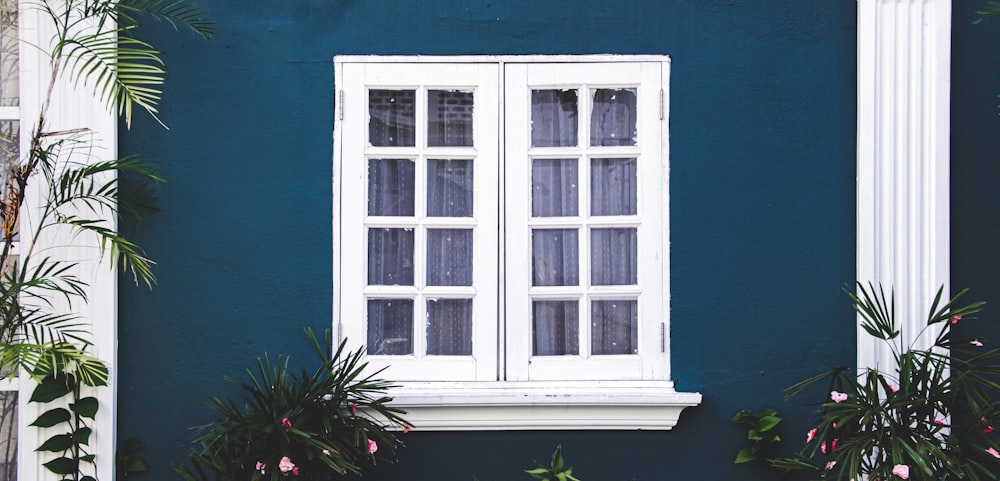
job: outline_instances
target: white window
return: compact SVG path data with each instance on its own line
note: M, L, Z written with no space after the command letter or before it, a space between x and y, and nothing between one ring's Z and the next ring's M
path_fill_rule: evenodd
M428 407L437 414L420 418L433 428L511 428L530 421L521 415L475 414L466 422L454 420L457 405L536 406L555 400L563 405L619 406L624 396L646 398L650 407L672 406L673 423L682 406L697 404L700 395L675 393L669 380L668 149L668 57L504 57L434 58L336 57L338 95L334 168L335 324L353 346L366 346L369 365L384 370L380 376L405 384L396 397L409 402L408 409ZM573 419L554 420L543 413L528 426L565 428ZM601 427L658 427L610 419Z

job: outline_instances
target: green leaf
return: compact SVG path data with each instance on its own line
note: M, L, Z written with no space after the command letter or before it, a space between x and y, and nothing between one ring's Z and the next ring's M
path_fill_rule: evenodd
M92 433L92 429L88 427L84 426L77 430L72 434L73 441L81 445L88 445L90 436Z
M71 390L66 381L58 379L52 376L46 376L32 392L29 402L47 403L69 394Z
M97 481L96 478L95 478L91 476L84 476L80 478L80 481Z
M43 464L48 470L56 474L68 475L77 473L78 463L73 459L65 457L61 457Z
M75 413L80 416L91 419L95 419L96 414L98 410L99 403L96 397L86 397L70 405L70 409Z
M30 426L45 428L51 427L63 422L68 422L71 418L71 414L67 409L61 408L57 408L48 411L39 416Z
M148 466L143 460L134 458L129 460L126 468L126 472L132 473L143 472L148 471Z
M739 464L753 461L757 459L756 450L749 447L745 447L739 451L735 460L735 464Z
M65 451L73 445L73 439L71 435L67 434L60 434L51 437L34 451L61 452ZM59 474L67 474L57 471L53 471Z
M780 417L772 415L768 415L761 418L761 424L760 431L765 432L773 429L776 425L780 423L782 419Z

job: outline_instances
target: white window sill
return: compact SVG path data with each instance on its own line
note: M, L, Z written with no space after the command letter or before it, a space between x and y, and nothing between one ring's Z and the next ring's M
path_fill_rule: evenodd
M671 430L677 423L683 408L700 404L702 397L700 393L676 392L670 381L646 382L609 381L604 382L528 382L411 383L389 390L393 406L407 411L405 417L416 431L528 430Z

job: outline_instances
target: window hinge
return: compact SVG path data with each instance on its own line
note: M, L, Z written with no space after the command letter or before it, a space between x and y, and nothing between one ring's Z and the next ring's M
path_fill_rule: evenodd
M344 109L343 105L344 99L344 93L343 89L338 91L337 106L337 114L338 120L344 120ZM662 111L661 113L661 119L662 117Z
M664 119L665 109L665 104L664 106L665 98L665 93L663 89L661 89L660 92L660 96L659 101L660 99L659 110L659 119L662 120Z
M660 341L661 353L665 353L666 341L666 330L665 323L661 323L660 328Z

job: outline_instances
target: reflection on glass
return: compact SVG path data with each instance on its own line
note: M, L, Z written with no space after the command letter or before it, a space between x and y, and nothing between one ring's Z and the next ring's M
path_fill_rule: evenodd
M369 143L373 146L415 146L415 90L369 90Z
M428 90L428 146L473 146L473 109L474 105L473 92L455 91Z
M414 266L413 262L414 248L414 233L412 229L394 228L370 228L368 232L368 285L414 285Z
M427 216L432 217L473 217L473 161L468 159L430 159L427 163Z
M0 106L19 106L19 48L17 7L0 8Z
M368 216L414 216L415 187L415 162L408 159L370 159L368 170Z
M367 354L372 355L404 355L413 353L413 299L368 299L367 304Z
M574 146L578 145L578 90L532 90L531 107L531 147L545 147Z
M637 354L637 302L633 300L596 300L591 302L591 318L592 354L596 355Z
M532 269L534 286L562 286L579 285L578 249L578 231L574 229L534 229L532 233Z
M590 146L631 146L636 145L636 89L594 89L593 94L593 108L590 125Z
M637 285L637 230L633 228L603 228L591 230L591 285Z
M533 301L532 306L532 325L533 329L532 344L532 355L539 356L579 355L579 343L578 339L579 327L579 312L578 301L571 301Z
M637 211L637 175L635 158L596 158L591 160L591 215L600 216L623 215L635 215Z
M472 355L472 299L438 299L427 301L427 355Z
M427 229L427 286L472 286L473 237L471 229Z
M547 217L574 216L578 215L578 164L577 159L532 159L531 195L532 209L532 217Z

